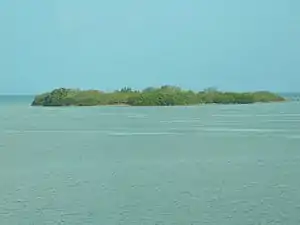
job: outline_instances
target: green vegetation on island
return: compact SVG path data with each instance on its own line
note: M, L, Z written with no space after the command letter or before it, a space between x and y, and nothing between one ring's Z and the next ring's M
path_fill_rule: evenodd
M278 102L286 100L283 97L267 91L251 92L238 93L232 92L223 92L210 88L200 92L196 92L189 90L183 90L178 87L166 85L158 88L150 87L140 91L134 90L126 87L116 91L108 93L96 90L88 90L70 89L62 88L56 89L51 92L42 94L36 96L32 104L34 106L86 106L109 105L149 106L164 106L210 104L248 104L260 102Z

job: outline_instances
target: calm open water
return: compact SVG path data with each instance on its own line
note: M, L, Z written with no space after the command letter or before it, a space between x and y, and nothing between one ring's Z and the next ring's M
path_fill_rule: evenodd
M226 106L214 105L193 107L145 108L118 107L60 108L34 108L29 106L31 98L10 99L2 97L0 101L0 225L56 225L60 224L75 225L118 225L201 225L257 225L261 224L300 225L300 103L261 104L238 106Z

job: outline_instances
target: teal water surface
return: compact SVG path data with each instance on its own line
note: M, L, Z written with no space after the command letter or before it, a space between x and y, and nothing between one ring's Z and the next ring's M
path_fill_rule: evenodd
M16 101L0 99L0 225L55 225L59 224L82 225L113 225L117 224L136 225L201 225L242 225L265 224L296 225L300 224L300 103L260 104L236 106L213 105L189 107L88 107L52 108L30 107L30 97Z

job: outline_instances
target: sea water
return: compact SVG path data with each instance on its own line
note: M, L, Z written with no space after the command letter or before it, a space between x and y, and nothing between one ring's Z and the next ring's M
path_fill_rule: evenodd
M208 105L188 107L87 107L52 108L30 107L31 97L0 97L0 225L56 225L61 224L102 225L201 225L240 225L267 224L296 225L300 223L300 103L282 103L243 105Z

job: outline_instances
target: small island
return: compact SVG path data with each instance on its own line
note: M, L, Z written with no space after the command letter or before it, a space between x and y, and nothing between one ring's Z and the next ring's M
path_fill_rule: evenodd
M84 90L60 88L44 94L37 95L32 103L32 106L88 106L115 105L138 106L181 106L188 105L211 104L248 104L262 102L264 103L269 102L278 102L285 101L285 98L273 93L267 91L251 92L238 93L234 92L222 92L212 88L206 89L202 91L196 92L189 90L182 90L180 87L165 85L157 88L150 87L140 91L126 87L113 92L104 92L97 90Z

